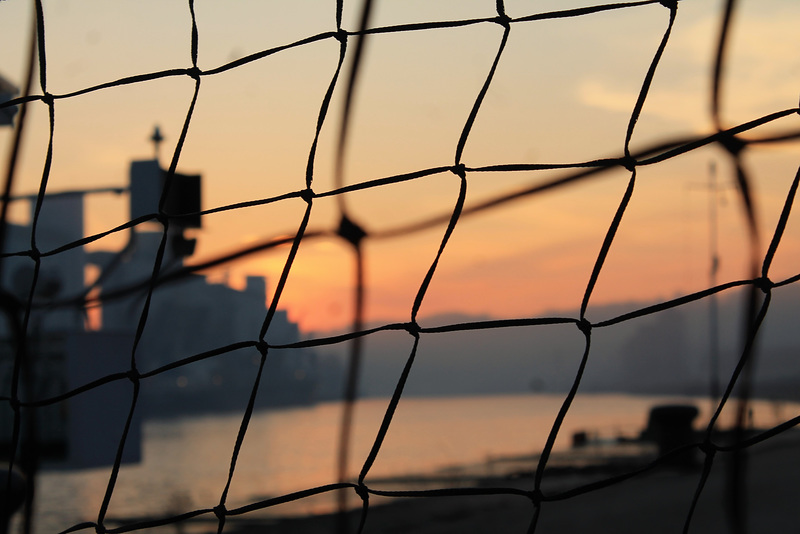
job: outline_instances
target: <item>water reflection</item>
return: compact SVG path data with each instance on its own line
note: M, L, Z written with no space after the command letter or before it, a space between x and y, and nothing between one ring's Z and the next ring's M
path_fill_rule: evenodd
M430 474L454 465L485 465L490 458L513 456L532 458L541 450L562 399L560 395L525 395L432 399L404 398L366 483L388 489L392 477ZM234 444L242 420L237 414L145 421L142 464L122 466L107 516L111 524L150 517L160 517L217 506L226 482ZM226 506L230 509L275 496L334 482L336 446L341 403L325 403L314 406L254 413L236 467ZM60 470L53 464L40 475L36 530L40 533L61 531L79 522L96 520L108 480L109 468L74 471ZM634 436L644 428L650 406L667 402L687 402L683 399L612 395L585 395L577 398L564 423L555 450L569 449L574 432L585 431ZM371 446L389 400L385 399L360 400L356 408L351 472L355 477ZM335 496L329 494L266 510L267 515L305 514L331 511ZM800 414L800 405L789 403L754 402L753 421L758 427L776 424L775 415ZM701 413L696 422L702 425L710 413L707 401L696 401Z

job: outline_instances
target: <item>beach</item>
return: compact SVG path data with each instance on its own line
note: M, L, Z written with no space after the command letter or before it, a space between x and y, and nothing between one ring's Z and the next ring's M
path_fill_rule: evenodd
M618 484L561 501L543 502L536 533L573 533L660 534L683 532L684 525L701 473L701 469L681 470L665 468L645 473ZM534 508L527 498L515 495L394 498L387 503L369 507L364 533L397 533L444 534L469 532L484 533L523 533L528 531ZM797 490L800 479L800 431L791 431L749 448L747 455L746 493L743 506L738 509L747 527L741 532L760 533L798 532L800 525L800 509L797 505ZM730 488L730 453L721 452L716 455L711 473L699 500L688 532L708 534L731 532L727 495ZM263 521L231 518L224 531L239 534L272 533L313 533L336 532L337 516L327 514L312 517L276 519ZM549 481L546 474L543 487L552 487L556 491L577 487L601 478L597 475L559 473ZM503 478L475 480L478 487L511 487L529 489L534 485L531 477ZM348 514L348 532L357 532L358 511Z
M664 399L598 395L576 401L561 431L542 478L543 501L536 532L681 532L700 477L699 466L685 471L660 467L620 483L564 500L554 500L558 495L613 476L635 471L657 457L656 445L636 439L644 426L648 407L664 403ZM389 491L476 488L496 493L504 487L521 494L536 487L533 476L558 396L528 395L461 399L407 399L364 482L372 491ZM340 405L332 404L254 414L225 502L227 510L258 510L227 516L224 532L238 534L261 532L336 532L336 493L330 492L262 509L261 502L335 482L335 440ZM230 468L230 446L240 421L235 413L176 420L152 421L144 425L142 462L121 467L104 525L107 529L124 529L217 506ZM533 504L524 494L435 497L380 497L371 493L365 532L526 532L534 514ZM800 480L800 431L788 431L747 449L746 514L750 532L797 532L796 489ZM34 534L53 534L96 519L108 481L108 467L89 469L50 469L40 473ZM727 532L726 499L731 453L718 452L689 532ZM385 398L359 401L359 423L354 428L351 477L356 477L385 408ZM209 511L189 520L149 529L156 534L203 534L217 532L217 518ZM799 413L796 404L753 403L756 427L769 428ZM350 508L359 508L360 500L352 489L345 490ZM356 532L359 512L351 512L349 532ZM578 447L572 446L579 434L588 441Z

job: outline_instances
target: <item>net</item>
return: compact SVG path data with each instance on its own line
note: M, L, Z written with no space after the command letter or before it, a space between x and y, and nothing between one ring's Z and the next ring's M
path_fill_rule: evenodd
M474 9L481 16L417 19L413 8L401 10L409 20L392 19L390 7L368 1L358 6L337 2L304 19L299 37L273 22L276 43L206 67L204 54L216 60L220 52L202 44L215 37L202 27L212 8L191 0L169 6L189 27L190 66L130 72L126 58L116 57L108 71L124 73L64 92L51 93L51 11L35 1L28 81L22 95L0 104L0 110L19 106L6 173L3 211L4 279L24 263L28 277L2 296L8 343L9 458L36 472L36 417L47 418L50 409L104 388L118 388L125 400L106 488L94 520L69 527L65 531L123 532L170 526L180 529L197 519L213 518L220 533L236 518L323 494L337 494L341 511L338 531L369 531L373 499L519 499L532 504L525 522L530 533L558 506L574 505L579 512L585 495L613 491L646 474L696 453L701 459L679 519L686 532L715 478L724 476L729 525L736 533L747 529L747 452L788 433L800 420L795 414L755 433L747 429L758 336L776 295L788 294L800 277L792 260L797 251L790 218L800 172L762 183L749 165L775 158L774 173L797 165L795 156L779 149L797 140L796 107L768 97L755 114L740 102L749 89L726 85L735 14L744 8L730 0L714 16L714 54L705 81L709 103L691 132L675 127L668 116L697 110L664 89L671 81L659 75L687 57L673 45L674 33L692 26L693 3L661 0L539 8L497 1ZM570 327L580 346L568 360L576 365L528 480L479 486L389 490L369 478L424 349L439 335L509 337L508 331L557 331ZM740 322L722 341L737 348L735 362L718 374L719 362L712 361L711 396L715 406L701 435L666 444L654 461L604 477L548 488L548 471L557 439L577 397L591 380L597 337L647 316L664 317L675 310L709 302L716 332L716 298L739 290L745 297ZM177 371L187 374L207 360L234 361L242 351L256 356L238 401L242 408L226 479L212 500L190 510L177 503L175 513L109 525L108 511L142 411L142 390ZM59 144L80 121L71 104L111 96L124 102L129 89L142 86L159 98L180 102L182 127L158 186L159 204L114 227L84 237L82 226L53 241L38 230L49 217L65 228L69 220L45 199L54 182L65 183L52 171ZM345 346L348 352L338 444L337 474L329 483L232 507L228 496L264 383L280 387L270 361L302 357L302 350ZM645 306L626 306L609 318L591 319L594 300L624 301L646 286L663 296L661 262L646 263L649 254L671 254L670 244L648 248L649 236L635 232L649 211L674 202L677 177L706 170L711 155L735 185L737 220L726 227L743 268L719 272L719 251L712 250L711 278L674 288L676 295ZM220 336L214 347L179 346L180 358L144 369L140 357L154 323L185 316L179 308L170 309L169 287L192 283L193 275L266 253L279 257L275 286L262 315L233 320L241 330L233 337ZM37 385L32 365L33 339L44 340L36 318L44 308L60 322L82 320L98 308L130 326L131 338L107 340L110 352L125 351L125 368L96 369L95 376L61 394ZM351 261L327 279L349 295L338 304L352 318L344 334L293 339L280 333L286 324L283 300L304 283L314 284L303 255L314 242L343 245ZM453 267L473 242L473 259L502 253L487 277L499 292L507 273L497 263L530 262L492 244L505 240L522 249L527 232L511 231L535 210L542 210L537 234L555 236L551 251L575 229L590 249L579 265L563 265L515 279L500 297L473 285L465 298ZM109 290L108 280L97 279L75 298L50 297L48 262L148 225L155 229L147 268ZM349 454L365 344L388 333L403 335L409 349L391 381L393 389L366 455L356 460ZM564 45L565 59L547 49L552 40L575 41L592 31L615 43L621 26L620 50L630 50L626 99L594 80L577 88L587 102L601 100L616 113L588 113L559 99L576 70L567 60L594 62L589 46L573 51ZM231 175L248 166L261 169L258 185L240 187L247 197L203 209L181 208L170 190L190 177L177 172L187 154L219 149ZM22 143L33 109L46 109L49 135L39 140L40 179L31 217L30 246L9 251L9 220ZM432 324L421 319L424 310L459 308L460 302L497 301L501 311L503 298L547 302L547 288L579 307L573 315L501 313L505 318L455 320ZM270 237L206 260L184 265L176 259L195 246L182 233L188 226L254 212L245 226L231 217L228 242L241 240L267 225ZM386 279L410 280L405 319L375 324L367 319L367 305L377 309L392 293L369 282L368 269L383 245L402 247L403 276L382 263ZM381 65L381 53L397 45L413 66L435 64L420 75L428 83L408 97L419 112L406 124L398 119L409 110L378 93L407 74L403 62ZM250 113L255 124L244 138L226 144L227 131L215 132L211 145L193 144L193 133L207 128L216 112L230 128L243 127ZM287 75L286 102L270 100L241 73L256 69L274 84L282 83L272 70ZM655 368L632 356L627 363L630 382L646 381ZM668 372L673 367L655 335L641 341ZM296 75L311 53L328 58L327 68ZM736 413L734 430L721 438L718 420L731 404ZM271 166L269 159L284 151L295 156L289 171ZM583 212L606 213L605 224L579 227ZM527 98L508 105L509 79L524 89ZM436 64L467 54L441 81ZM579 284L557 278L562 269L582 272ZM353 498L362 504L354 525L345 512ZM543 204L550 200L570 214L566 219ZM200 332L204 324L191 315L185 327ZM268 120L282 124L280 136L263 126ZM32 492L23 528L32 528ZM534 335L528 365L535 369L537 352ZM496 355L487 353L481 363L489 373ZM89 437L103 440L103 428L88 428ZM588 197L554 196L582 188ZM452 47L439 57L432 41ZM509 217L502 230L490 216ZM138 306L122 310L126 298L134 298ZM715 206L720 185L709 184ZM233 105L240 98L246 102L244 113ZM296 221L287 236L283 221ZM148 15L138 6L128 16ZM385 144L369 144L378 135ZM274 179L282 171L293 178Z

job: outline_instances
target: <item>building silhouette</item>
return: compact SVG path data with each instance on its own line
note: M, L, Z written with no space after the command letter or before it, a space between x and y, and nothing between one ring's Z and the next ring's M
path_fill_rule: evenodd
M184 236L186 228L200 228L200 176L178 175L166 197L163 211L180 217L170 220L165 234L168 241L159 275L170 281L156 284L140 339L136 340L157 253L165 232L158 222L143 223L127 230L127 242L121 250L87 250L81 246L68 247L84 237L84 196L95 191L77 191L45 195L34 230L32 224L6 224L0 281L8 302L16 302L19 313L0 326L3 344L0 356L0 395L11 397L15 360L24 344L24 380L20 380L20 398L27 402L53 398L114 373L129 372L133 354L140 375L168 367L175 367L143 379L125 461L139 461L138 439L142 418L199 415L213 412L244 411L256 381L261 353L250 347L196 360L196 355L238 342L257 340L267 313L267 282L263 276L247 276L244 288L240 290L185 269L185 260L193 253L195 241ZM132 382L122 379L29 412L36 415L23 424L33 425L45 456L66 459L78 467L112 463L117 443L132 402ZM270 349L256 398L256 408L313 403L318 364L314 352ZM131 218L156 213L167 175L155 159L131 162L130 187L113 190L130 194ZM300 341L298 326L290 321L285 310L275 312L266 339L273 345ZM31 254L33 241L42 254L32 299L33 305L24 342L13 334L34 286L35 264ZM0 445L9 450L15 414L6 402L0 409ZM88 311L85 296L99 294L100 310ZM94 443L99 427L110 436L103 447ZM37 199L33 196L14 199L31 203L31 222ZM63 247L68 248L50 256L46 253ZM87 283L89 272L100 273ZM178 363L192 358L187 366Z

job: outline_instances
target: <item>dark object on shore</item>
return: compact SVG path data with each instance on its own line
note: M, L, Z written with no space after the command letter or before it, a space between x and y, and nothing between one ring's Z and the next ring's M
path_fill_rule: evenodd
M692 423L699 413L698 409L692 405L661 405L652 408L649 415L648 425L641 435L642 440L655 442L658 447L658 455L662 456L682 446L689 444L693 441L694 434ZM690 450L683 454L677 455L668 462L669 466L690 468L696 466L695 450Z
M574 448L586 446L589 442L589 434L585 431L578 431L573 434L572 443L572 447Z

